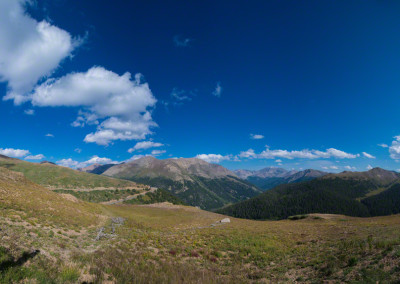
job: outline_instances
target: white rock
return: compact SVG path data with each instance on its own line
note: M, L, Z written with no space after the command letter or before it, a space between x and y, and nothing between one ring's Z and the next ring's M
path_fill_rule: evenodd
M221 220L220 223L230 223L230 218L225 218Z

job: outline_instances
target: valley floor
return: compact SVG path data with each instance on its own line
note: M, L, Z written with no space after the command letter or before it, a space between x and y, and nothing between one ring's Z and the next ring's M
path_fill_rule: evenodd
M33 283L240 283L250 282L260 283L318 283L323 281L361 283L394 283L400 280L400 216L369 218L354 218L336 215L313 214L297 220L269 221L254 221L230 218L231 222L226 224L217 224L224 216L190 207L165 204L154 205L97 205L90 212L97 217L84 222L79 220L46 223L42 217L28 214L21 210L0 207L0 282L7 283L29 281ZM83 201L73 201L85 205Z

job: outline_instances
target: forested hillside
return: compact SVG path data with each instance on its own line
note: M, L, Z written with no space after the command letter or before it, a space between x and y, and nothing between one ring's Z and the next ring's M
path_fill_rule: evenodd
M254 219L282 219L294 215L312 213L331 213L362 217L394 214L399 213L400 203L400 187L396 173L379 169L374 169L365 173L343 173L335 175L331 175L310 181L293 184L281 185L254 198L218 210L218 212L236 217Z

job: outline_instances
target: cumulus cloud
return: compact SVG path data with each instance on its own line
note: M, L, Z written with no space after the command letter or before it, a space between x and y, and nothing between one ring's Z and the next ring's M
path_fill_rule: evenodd
M151 148L161 147L165 145L164 144L156 142L150 141L142 141L144 142L139 142L133 147L129 149L128 150L129 153L131 153L138 150L143 150Z
M70 158L66 159L61 159L55 163L61 166L77 169L75 168L83 168L93 164L115 164L119 163L108 158L103 158L96 155L86 161L82 162L77 161Z
M339 168L336 166L322 166L321 168L325 170L334 169L332 170L336 170Z
M56 162L58 165L71 168L77 168L80 163L77 161L73 160L70 158L66 159L63 159Z
M151 153L151 155L156 156L162 155L162 154L166 153L166 150L153 150Z
M26 156L30 154L30 151L28 150L17 149L9 148L4 148L6 149L0 148L0 154L3 155L10 157L17 158L21 158Z
M368 153L364 152L362 152L363 156L367 158L373 159L377 158L376 157Z
M250 134L250 138L253 139L257 140L265 138L263 137L265 136L258 134Z
M189 46L191 41L193 40L189 38L185 38L180 35L175 35L173 39L175 46L180 47L187 47Z
M345 169L350 170L356 170L356 167L347 165L348 166L344 166Z
M381 147L383 148L387 148L390 147L386 144L382 143L377 145Z
M367 170L370 170L374 168L370 165L367 165L366 169L367 167Z
M54 135L50 133L49 133L44 136L54 138Z
M225 160L230 160L231 158L232 157L228 155L224 156L219 154L199 154L195 157L197 158L205 161L209 163L218 163Z
M294 158L303 159L309 159L328 158L351 159L355 158L360 156L357 154L353 154L347 153L343 151L332 148L327 149L326 151L312 150L305 149L298 151L296 150L292 151L277 149L279 150L271 150L267 145L266 149L259 154L256 154L252 148L246 151L240 152L239 157L244 158L270 159L282 158L289 159L296 159Z
M85 162L87 164L114 164L119 163L108 158L102 158L96 155L90 159Z
M124 162L128 162L132 161L145 157L154 157L153 155L149 154L144 155L140 154L136 155L134 155L130 158L124 161Z
M51 74L59 65L64 58L68 57L77 45L79 45L79 40L74 40L69 33L45 21L38 22L27 14L24 9L24 5L32 2L27 0L1 0L0 5L0 81L8 83L8 90L4 100L13 100L14 104L18 105L28 100L27 93L31 91L37 82L41 79Z
M39 155L30 155L24 158L26 160L41 160L45 158L46 157L42 154L37 154Z
M400 136L395 136L394 139L396 140L392 141L392 143L390 147L389 145L389 150L390 156L392 159L399 160L400 158Z
M280 163L282 163L282 160L281 159L277 159L276 161L275 159L275 162Z
M240 152L240 154L238 156L241 158L256 158L257 156L257 155L253 149L248 149L250 150Z
M36 112L32 109L26 109L28 110L24 110L24 113L27 115L34 115L35 113Z
M44 107L48 106L53 107L81 107L76 120L73 124L75 126L80 126L97 124L97 131L86 135L84 141L88 143L96 143L100 145L107 145L115 140L130 140L145 139L147 135L152 134L151 128L158 126L152 119L149 109L155 105L156 101L147 83L141 83L141 74L136 74L133 81L129 72L121 76L102 67L93 67L85 73L72 73L58 79L50 79L36 87L30 98L33 105Z
M82 151L82 149L78 148L77 148L73 150L75 151L75 152L80 154Z
M121 76L102 67L93 67L86 72L69 74L57 79L48 79L39 85L37 83L48 77L59 65L62 60L71 55L72 51L81 43L81 39L75 39L67 32L44 21L38 22L25 13L23 5L32 2L28 0L1 0L0 5L0 67L0 82L8 82L8 91L2 100L13 100L16 105L30 101L34 107L71 107L80 108L78 115L72 126L81 127L88 125L97 125L97 130L86 135L84 141L88 143L96 143L100 145L107 145L116 140L133 140L144 139L152 133L151 128L158 126L152 119L150 112L156 101L147 83L143 83L140 74L136 74L134 80L128 72Z
M217 97L221 97L221 96L223 89L220 82L217 82L217 84L213 92L212 93L213 95Z
M294 150L295 151L281 150L272 150L268 148L262 152L257 156L260 158L270 159L281 158L292 159L296 158L305 159L330 158L338 158L343 159L348 158L346 159L355 158L359 155L350 154L343 151L332 148L330 148L325 151L314 150L310 150L306 149L298 151Z

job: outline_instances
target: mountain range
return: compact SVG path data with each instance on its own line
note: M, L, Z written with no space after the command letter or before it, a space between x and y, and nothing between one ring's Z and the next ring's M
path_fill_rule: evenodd
M202 160L194 158L187 158L159 160L151 156L145 157L125 163L111 166L101 174L106 176L129 180L144 184L166 189L181 199L186 203L193 206L197 206L203 209L213 209L253 197L261 193L257 187L241 179L234 173L220 165L208 163Z
M279 185L282 184L294 183L304 181L311 180L315 178L323 176L328 173L311 169L300 171L293 170L289 171L285 169L281 168L273 167L267 167L260 170L255 171L247 170L235 170L234 173L241 178L246 180L263 190L267 190Z
M279 219L286 218L293 215L313 213L326 213L341 214L361 217L376 216L394 214L400 213L400 174L392 171L388 171L380 168L375 168L365 172L344 172L336 174L328 174L310 181L296 183L282 184L254 198L223 208L217 211L220 213L242 218L257 219Z

